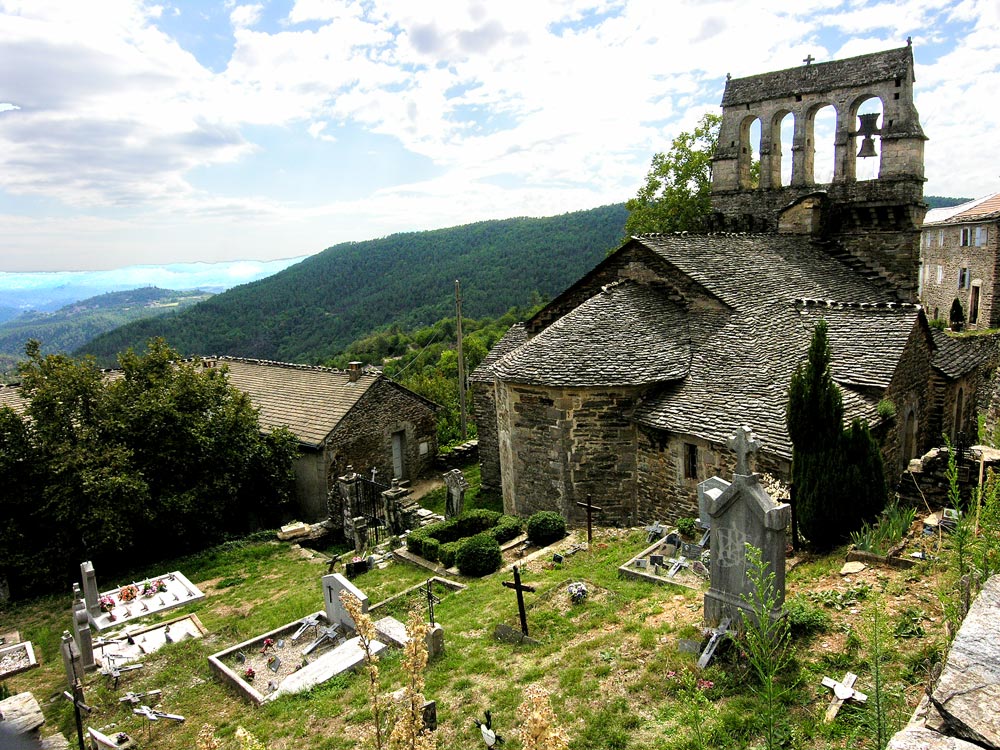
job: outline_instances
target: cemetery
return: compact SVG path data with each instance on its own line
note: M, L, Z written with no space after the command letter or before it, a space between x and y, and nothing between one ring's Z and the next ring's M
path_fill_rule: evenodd
M345 575L357 549L335 554L341 563L289 541L262 541L170 562L181 604L117 619L118 628L98 628L90 619L86 600L96 574L85 562L73 597L51 597L3 614L7 642L0 647L0 669L9 648L35 662L27 671L0 671L0 683L13 698L9 718L47 738L57 731L75 747L77 709L85 739L103 747L192 748L206 723L227 747L237 747L234 731L243 726L271 748L354 748L370 742L373 720L365 656L339 592L352 592L374 625L369 650L379 658L378 688L387 699L405 685L406 614L414 607L429 626L424 715L439 748L476 748L486 735L472 720L490 710L492 730L520 748L518 706L532 690L549 694L557 723L567 728L571 748L763 747L772 718L804 748L884 745L916 710L926 725L909 731L918 740L936 728L965 727L963 737L994 737L992 718L974 710L994 688L980 643L999 641L991 631L1000 599L993 579L976 598L976 581L956 568L954 533L922 512L902 538L928 552L905 569L879 559L848 562L849 545L824 556L798 554L794 568L786 560L788 506L769 495L769 486L749 470L753 433L738 430L731 441L738 463L730 481L715 477L701 482L695 535L682 541L677 529L651 520L633 528L577 527L560 540L518 556L515 542L497 572L480 577L438 576L398 558ZM761 680L743 654L745 631L752 624L787 623L788 662L774 683L782 690L781 717L767 717ZM772 597L758 607L759 571L772 572ZM966 696L970 673L983 683ZM137 601L148 578L136 575ZM589 497L585 504L596 510L602 500ZM975 621L961 628L965 609Z

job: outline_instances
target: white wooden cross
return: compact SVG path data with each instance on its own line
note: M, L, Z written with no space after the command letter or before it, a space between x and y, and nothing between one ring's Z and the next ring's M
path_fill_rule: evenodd
M749 426L744 425L738 428L727 442L727 446L736 453L736 463L735 474L750 475L749 462L750 453L755 453L760 449L761 445Z
M866 702L868 696L853 688L858 678L856 674L848 672L842 681L838 682L831 678L823 676L822 685L833 690L834 695L824 717L824 722L829 723L833 721L845 701L850 700L860 703Z

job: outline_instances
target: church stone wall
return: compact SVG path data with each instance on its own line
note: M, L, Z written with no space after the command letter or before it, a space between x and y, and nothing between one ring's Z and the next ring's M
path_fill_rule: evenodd
M473 410L473 418L476 424L481 476L481 492L498 492L501 487L501 474L497 422L497 412L494 386L492 382L482 381L471 381L471 387Z
M636 427L623 415L634 405L638 389L546 388L507 383L499 385L497 393L497 424L505 512L525 517L543 509L559 512L573 525L586 524L586 511L575 505L591 495L593 503L604 509L593 517L597 523L613 524L636 518Z
M638 434L637 472L638 476L637 504L639 521L643 523L659 522L673 525L680 517L698 517L697 484L715 475L731 482L736 464L735 454L726 446L688 435L677 435L642 427ZM778 456L763 451L752 458L753 470L758 473L767 473L787 484L790 480L790 462ZM694 477L686 477L686 469L688 445L695 445L697 453L697 469Z

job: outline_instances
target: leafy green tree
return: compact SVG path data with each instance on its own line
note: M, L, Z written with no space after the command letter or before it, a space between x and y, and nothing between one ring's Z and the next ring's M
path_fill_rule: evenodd
M872 522L885 506L886 490L880 451L866 424L856 420L845 430L843 426L843 406L840 391L832 379L830 368L831 356L825 320L815 326L807 358L792 375L786 412L786 423L793 446L792 478L795 489L795 509L801 532L815 547L826 548L843 541L867 521Z
M256 411L245 394L228 384L224 370L204 370L183 361L161 341L153 340L142 356L130 351L120 356L121 376L108 380L89 358L77 360L61 355L42 355L36 341L26 346L27 361L21 365L21 392L28 402L24 419L8 409L0 411L0 486L4 487L0 514L14 520L0 527L0 574L8 577L14 591L61 585L81 560L92 559L105 570L116 571L127 553L130 566L191 550L224 537L278 521L291 496L294 480L291 466L297 450L296 440L287 430L261 435Z
M711 166L721 123L721 116L707 113L701 119L692 132L681 132L673 141L668 151L655 154L645 180L636 197L626 203L629 214L625 227L626 235L655 232L687 231L700 229L702 219L710 212L711 184Z

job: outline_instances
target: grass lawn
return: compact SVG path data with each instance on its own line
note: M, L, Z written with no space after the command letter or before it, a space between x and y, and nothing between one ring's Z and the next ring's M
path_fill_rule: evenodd
M764 721L756 684L736 646L728 648L706 671L695 673L695 656L677 649L680 638L701 640L701 600L695 593L618 578L616 567L647 545L642 530L596 529L594 548L556 565L540 558L524 565L523 580L537 589L526 597L531 635L542 642L534 647L499 644L491 636L498 622L518 627L515 595L500 582L511 578L507 572L468 582L468 590L443 597L434 614L445 630L446 655L428 665L426 696L438 700L438 748L464 750L483 746L472 718L491 708L497 732L508 737L506 748L520 749L515 714L526 686L539 683L550 692L552 705L575 750L645 750L762 746ZM207 655L322 608L320 577L326 572L325 557L286 543L270 541L228 545L159 566L159 571L180 570L207 594L202 602L160 615L163 620L193 610L210 633L204 638L171 644L144 660L144 669L124 674L116 694L99 674L87 675L86 701L99 710L84 723L128 731L146 748L189 750L204 723L214 724L224 747L236 747L235 729L243 725L272 749L338 750L357 747L370 724L366 676L342 675L306 694L284 698L259 708L248 703L210 674ZM859 674L858 688L872 695L867 613L877 601L889 642L883 669L892 730L906 719L921 694L929 665L944 650L943 619L938 593L952 585L949 571L928 567L906 571L872 568L846 578L839 574L844 554L804 561L788 573L788 601L796 611L795 660L783 676L779 733L788 747L815 748L873 746L872 710L846 705L835 724L820 723L831 693L819 684L823 675L840 678L849 670ZM6 680L10 693L32 690L46 714L46 733L57 727L76 746L72 709L59 695L66 688L58 637L71 625L71 602L68 594L9 606L0 612L1 630L16 629L33 643L42 668ZM367 572L354 581L375 603L427 578L427 572L395 563L384 570ZM161 721L151 726L117 702L125 691L163 690L158 708L188 717L184 724ZM380 663L380 683L386 692L402 686L401 654L389 650ZM590 593L584 604L572 604L565 588L572 581L585 581ZM115 585L96 572L102 590Z

